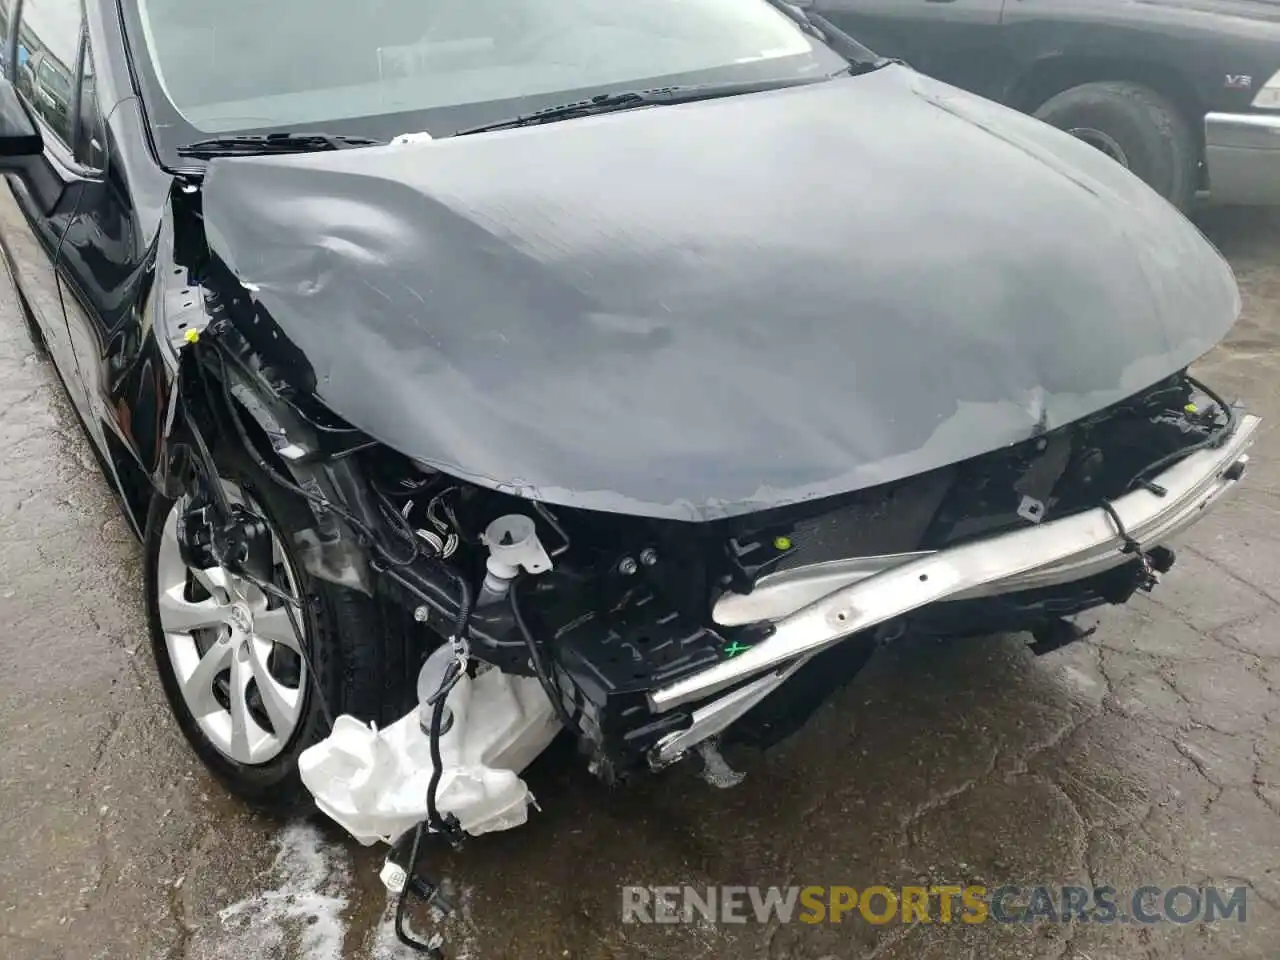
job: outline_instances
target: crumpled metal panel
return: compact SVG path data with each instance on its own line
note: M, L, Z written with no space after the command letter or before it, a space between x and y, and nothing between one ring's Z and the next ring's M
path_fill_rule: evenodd
M480 484L563 505L687 520L712 519L877 485L1000 448L1098 411L1196 360L1225 335L1240 309L1230 268L1188 220L1107 157L1041 123L895 65L871 74L758 95L632 111L457 139L309 155L214 160L204 183L204 209L210 248L248 287L309 370L295 370L335 412L403 453Z

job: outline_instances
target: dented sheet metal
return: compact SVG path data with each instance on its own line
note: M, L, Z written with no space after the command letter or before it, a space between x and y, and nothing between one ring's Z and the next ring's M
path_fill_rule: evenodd
M639 110L484 135L311 155L216 160L206 175L204 209L210 248L250 290L290 351L293 376L343 417L405 454L482 484L566 505L686 520L710 519L871 486L978 455L1092 414L1196 360L1226 333L1240 310L1235 281L1217 252L1180 214L1105 156L1038 122L896 66L872 74L773 93Z

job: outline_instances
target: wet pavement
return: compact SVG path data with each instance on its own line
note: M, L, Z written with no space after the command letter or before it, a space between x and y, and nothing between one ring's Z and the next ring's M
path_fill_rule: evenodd
M1092 639L1037 660L1018 636L940 644L909 639L887 648L797 736L769 752L735 758L748 778L737 788L717 791L684 766L625 791L608 791L561 750L545 755L528 775L543 810L520 830L476 839L461 853L430 852L431 871L447 879L458 909L446 920L414 912L416 930L443 930L458 958L634 958L1140 960L1280 957L1280 355L1280 215L1240 211L1206 214L1201 223L1234 263L1246 297L1244 319L1198 372L1267 417L1245 490L1182 540L1179 564L1155 595L1106 614ZM155 679L141 613L140 556L48 367L35 357L6 278L0 281L0 676L0 958L381 959L401 957L377 874L382 860L320 822L279 823L248 813L203 773L182 741ZM620 884L899 885L946 884L1248 885L1247 922L1140 925L870 924L621 925Z

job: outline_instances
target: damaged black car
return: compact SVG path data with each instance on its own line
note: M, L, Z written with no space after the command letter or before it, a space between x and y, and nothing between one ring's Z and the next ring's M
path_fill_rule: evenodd
M1240 481L1258 422L1187 373L1235 323L1241 304L1229 267L1193 225L1134 176L1070 135L877 56L815 15L769 0L371 0L367 3L15 0L5 23L8 74L0 85L0 237L37 344L46 350L145 549L146 600L157 669L180 728L211 771L250 802L313 801L363 843L486 832L524 823L531 799L519 772L564 730L602 780L614 783L672 763L746 727L781 736L853 672L871 648L903 635L1026 631L1041 651L1076 639L1072 616L1152 588L1176 560L1167 543ZM69 109L55 112L13 76L18 44L60 64L73 79Z

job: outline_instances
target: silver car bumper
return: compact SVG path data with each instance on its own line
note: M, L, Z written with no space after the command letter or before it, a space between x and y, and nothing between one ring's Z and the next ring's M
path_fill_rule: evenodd
M649 707L659 713L698 700L754 677L752 688L760 700L792 672L797 663L853 634L932 603L1018 591L1081 579L1131 559L1111 515L1100 507L1032 527L928 554L841 588L776 621L774 634L736 657L649 693ZM1152 479L1166 491L1164 497L1141 488L1114 501L1113 506L1129 535L1145 548L1153 547L1198 520L1204 511L1236 485L1248 460L1245 453L1261 420L1245 414L1220 446L1196 451ZM736 691L697 710L693 722L703 719L702 729L712 729L727 716L744 712L742 691ZM701 738L686 730L678 742L683 748Z
M1206 118L1206 161L1211 199L1216 202L1239 204L1280 204L1280 115L1209 113Z

